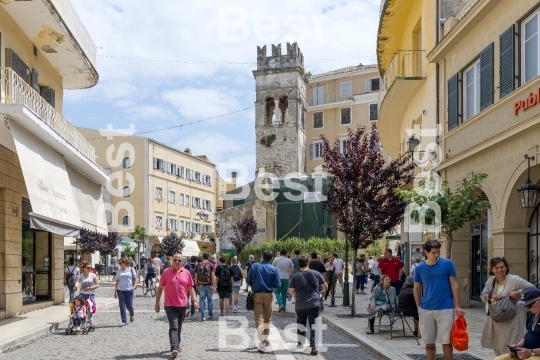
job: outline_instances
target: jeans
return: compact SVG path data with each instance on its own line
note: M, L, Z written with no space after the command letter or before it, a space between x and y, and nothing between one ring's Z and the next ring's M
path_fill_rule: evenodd
M364 285L365 275L356 275L356 283L355 288L356 290L361 289L359 290L364 291Z
M73 325L77 327L81 326L82 320L83 318L76 315L75 315L72 317Z
M146 288L148 288L151 286L149 285L151 280L156 277L156 274L155 273L151 274L147 273L145 277L145 282Z
M134 294L133 290L126 291L118 290L117 291L117 295L119 302L120 312L122 323L127 323L126 314L126 306L128 310L131 318L134 316L133 303L133 298Z
M316 320L319 315L319 307L313 307L315 308L303 309L296 309L297 321L297 327L298 341L302 346L306 335L306 320L309 324L310 330L310 348L316 348L315 329L314 325Z
M212 285L198 285L201 303L201 314L202 318L206 318L206 303L208 300L208 307L209 317L213 317L213 289Z
M289 283L289 279L284 279L282 278L280 279L281 283L281 287L274 290L274 293L276 297L279 306L283 306L285 309L286 305L287 297Z
M192 317L195 313L195 306L193 300L190 299L191 304L190 309L190 314ZM198 289L195 289L196 296L197 295L199 294Z
M391 286L393 286L395 288L396 294L397 295L401 289L402 287L402 282L399 280L395 282L391 282Z
M372 283L371 291L372 291L374 287L378 284L380 279L379 275L375 275L374 273L373 285Z
M169 336L171 351L179 348L181 339L181 334L182 326L185 315L187 308L185 307L173 307L169 306L164 308L169 322Z
M72 303L76 293L76 290L73 290L73 288L69 288L69 303Z

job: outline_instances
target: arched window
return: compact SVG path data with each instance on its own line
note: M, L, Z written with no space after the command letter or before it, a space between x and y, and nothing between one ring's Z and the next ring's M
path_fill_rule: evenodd
M287 95L282 95L279 99L279 108L281 112L281 117L280 119L281 123L285 123L286 112L288 108L288 99Z
M269 125L273 124L274 113L275 107L275 102L273 97L268 97L266 100L266 124Z
M127 216L123 216L122 221L122 225L125 227L129 227L130 225L130 217L126 215Z
M124 186L123 189L123 198L130 198L131 196L131 188L128 186Z
M124 157L123 162L122 160L122 165L123 169L131 169L131 161L130 157Z

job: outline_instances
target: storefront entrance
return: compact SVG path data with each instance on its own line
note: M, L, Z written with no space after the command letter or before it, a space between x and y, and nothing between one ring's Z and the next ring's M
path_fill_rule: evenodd
M471 244L471 260L470 273L471 291L470 295L472 299L478 300L487 280L488 264L488 229L487 222L485 222L472 224L470 228L472 237Z
M22 245L22 297L24 305L42 301L48 301L52 299L51 268L50 262L51 256L52 234L44 231L41 231L30 228L29 221L25 221L31 211L30 203L25 199L23 199Z

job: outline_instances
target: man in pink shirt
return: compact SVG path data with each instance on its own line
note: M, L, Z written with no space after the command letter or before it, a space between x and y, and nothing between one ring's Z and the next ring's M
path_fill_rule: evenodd
M172 259L172 266L163 271L160 280L156 295L155 310L158 314L160 311L160 300L163 290L165 289L164 307L169 323L169 335L171 350L171 356L175 359L180 351L181 330L186 311L188 307L188 295L190 296L195 307L195 309L199 309L199 305L196 299L196 295L193 286L194 284L190 272L186 269L182 267L183 258L181 254L175 254Z

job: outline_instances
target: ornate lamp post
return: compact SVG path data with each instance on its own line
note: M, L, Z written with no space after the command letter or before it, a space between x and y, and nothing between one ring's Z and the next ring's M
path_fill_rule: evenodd
M526 183L522 185L519 189L517 189L519 195L522 208L535 208L537 199L538 199L538 195L540 191L540 187L530 181L530 161L535 159L535 156L529 157L527 153L524 158L528 160L528 178Z
M411 153L415 152L416 147L420 144L420 140L416 138L415 134L411 134L413 135L409 138L407 142L407 146L408 152L412 152Z

